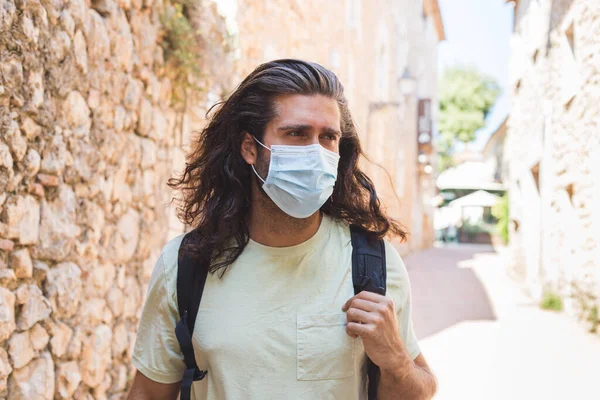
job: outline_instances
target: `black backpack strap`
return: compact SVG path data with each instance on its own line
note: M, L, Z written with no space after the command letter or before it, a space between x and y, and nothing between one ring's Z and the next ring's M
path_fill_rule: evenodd
M204 378L208 372L199 369L196 363L192 341L193 332L200 303L208 273L208 263L204 262L199 262L193 258L183 250L187 242L195 237L193 230L185 235L179 248L177 275L177 299L180 319L177 323L175 329L176 336L183 354L186 367L182 380L181 389L180 400L191 400L191 388L193 382Z
M383 240L373 240L365 230L356 226L351 226L350 229L353 249L352 254L352 270L354 290L355 295L365 290L383 295L386 293L386 277L387 279L385 248L385 244ZM377 400L377 392L380 376L380 368L367 358L368 394L368 400Z

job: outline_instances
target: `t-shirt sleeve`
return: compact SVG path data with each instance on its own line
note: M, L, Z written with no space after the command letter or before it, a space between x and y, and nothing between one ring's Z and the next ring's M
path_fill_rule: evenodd
M169 289L165 271L165 252L163 252L157 261L153 270L140 320L132 357L132 363L142 374L154 381L161 383L174 383L181 380L185 369L183 358L174 330L178 318L178 314L176 302Z
M385 252L386 250L387 278L387 289L386 294L392 298L395 304L400 334L407 350L413 360L421 353L417 338L413 328L412 318L411 287L409 277L404 263L397 251L393 246L386 242Z

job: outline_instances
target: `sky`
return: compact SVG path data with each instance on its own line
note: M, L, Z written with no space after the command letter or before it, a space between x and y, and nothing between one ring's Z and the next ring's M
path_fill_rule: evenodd
M475 66L479 71L495 78L502 88L503 92L487 119L486 126L478 132L476 141L468 147L473 150L481 150L489 137L503 121L510 111L510 105L508 93L508 63L510 56L510 38L512 34L513 18L513 6L504 0L439 0L440 7L446 35L446 40L438 44L438 73L441 75L445 68L457 65Z

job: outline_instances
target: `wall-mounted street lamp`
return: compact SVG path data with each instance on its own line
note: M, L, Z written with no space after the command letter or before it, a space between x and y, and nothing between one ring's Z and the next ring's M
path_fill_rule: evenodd
M416 94L417 88L417 81L410 73L407 66L399 80L399 85L400 91L403 95L407 96L411 96Z

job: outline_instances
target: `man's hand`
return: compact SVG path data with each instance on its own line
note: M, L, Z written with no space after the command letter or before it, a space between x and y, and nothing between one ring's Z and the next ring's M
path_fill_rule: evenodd
M390 298L371 292L363 291L348 300L341 309L347 313L347 334L355 338L361 336L366 354L373 362L383 370L396 371L402 371L407 370L412 366L412 362L400 335L394 302Z

